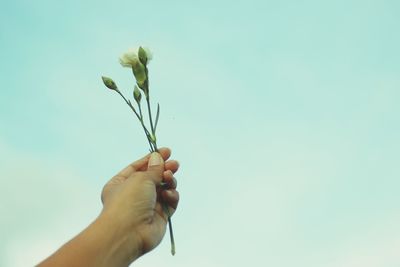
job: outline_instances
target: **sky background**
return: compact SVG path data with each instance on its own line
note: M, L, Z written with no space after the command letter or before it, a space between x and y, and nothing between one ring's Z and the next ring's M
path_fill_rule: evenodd
M0 266L32 266L46 257L88 225L101 211L100 192L106 181L122 168L149 151L139 125L119 96L102 86L101 75L112 76L128 96L134 86L131 72L118 64L118 57L130 47L144 45L152 49L155 57L149 66L153 104L160 101L161 109L158 137L160 146L169 146L182 167L177 175L181 197L180 207L173 219L178 255L170 256L168 235L157 249L139 259L133 266L215 267L258 266L291 267L400 267L400 104L400 2L384 0L288 1L77 1L16 0L3 2L0 11L0 177Z

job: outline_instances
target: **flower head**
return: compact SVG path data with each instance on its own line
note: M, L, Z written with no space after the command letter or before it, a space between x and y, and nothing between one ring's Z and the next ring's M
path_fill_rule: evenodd
M135 66L139 62L145 65L150 61L153 57L152 53L148 47L141 47L137 48L132 48L127 51L127 52L123 53L119 59L120 63L123 67L131 67Z
M120 63L123 67L127 67L131 68L135 66L139 63L140 63L139 58L137 53L138 49L129 49L128 51L121 55L121 56L119 59Z
M143 61L139 58L145 56L145 54L143 54L143 50L142 48L140 49L131 49L129 50L120 57L120 62L123 67L127 67L131 68L136 79L138 85L141 89L145 89L145 84L147 80L147 74L146 65L142 62ZM140 51L142 52L138 55L139 50ZM146 62L144 63L147 63L147 59Z
M117 86L114 81L110 78L108 77L102 76L102 78L104 85L108 88L112 90L117 90Z

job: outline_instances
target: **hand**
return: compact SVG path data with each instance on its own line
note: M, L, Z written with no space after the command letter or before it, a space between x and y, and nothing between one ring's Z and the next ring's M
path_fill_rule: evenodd
M173 160L165 161L170 157L171 151L166 148L161 148L159 152L150 154L139 160L132 163L115 176L104 186L102 194L102 200L104 207L102 212L109 220L113 220L113 225L126 230L126 235L131 235L137 242L140 256L156 247L161 241L166 231L167 215L163 210L162 203L168 204L170 216L174 213L179 201L179 195L176 189L177 184L173 174L178 170L179 166L178 162ZM160 186L161 182L165 182L165 186Z
M178 162L173 160L167 161L171 153L169 149L163 148L157 153L153 153L131 164L111 179L103 188L102 199L104 206L100 216L83 231L38 265L39 267L56 266L62 267L73 266L97 267L116 266L125 267L140 256L154 248L160 243L166 231L167 217L162 208L162 204L166 203L169 208L169 213L173 215L179 200L179 195L176 189L176 181L173 175L179 168ZM161 182L166 183L161 188Z

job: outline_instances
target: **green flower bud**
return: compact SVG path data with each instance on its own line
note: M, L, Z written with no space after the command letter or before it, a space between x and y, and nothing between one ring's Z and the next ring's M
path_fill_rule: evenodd
M146 65L147 63L147 56L145 50L141 47L140 46L138 50L138 54L139 60L140 60L142 64Z
M114 81L110 78L103 76L102 77L102 78L104 85L108 88L112 90L117 90L117 86Z
M141 98L142 96L140 91L138 87L135 85L134 91L133 93L135 101L139 104L141 100Z
M143 89L144 89L144 85L147 79L146 70L145 66L139 61L132 65L132 70L137 82L138 86Z
M144 90L145 88L145 83L147 80L146 69L144 65L142 63L138 62L132 67L133 75L135 75L136 81L139 87Z
M147 65L150 60L152 59L152 55L151 51L147 48L141 47L139 47L138 52L138 57L142 64Z

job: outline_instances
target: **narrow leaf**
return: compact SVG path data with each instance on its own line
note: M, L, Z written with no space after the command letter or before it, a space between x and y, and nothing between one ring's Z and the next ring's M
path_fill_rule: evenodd
M157 110L155 122L155 128L154 126L155 132L157 127L160 111L160 106L158 102L157 106Z

